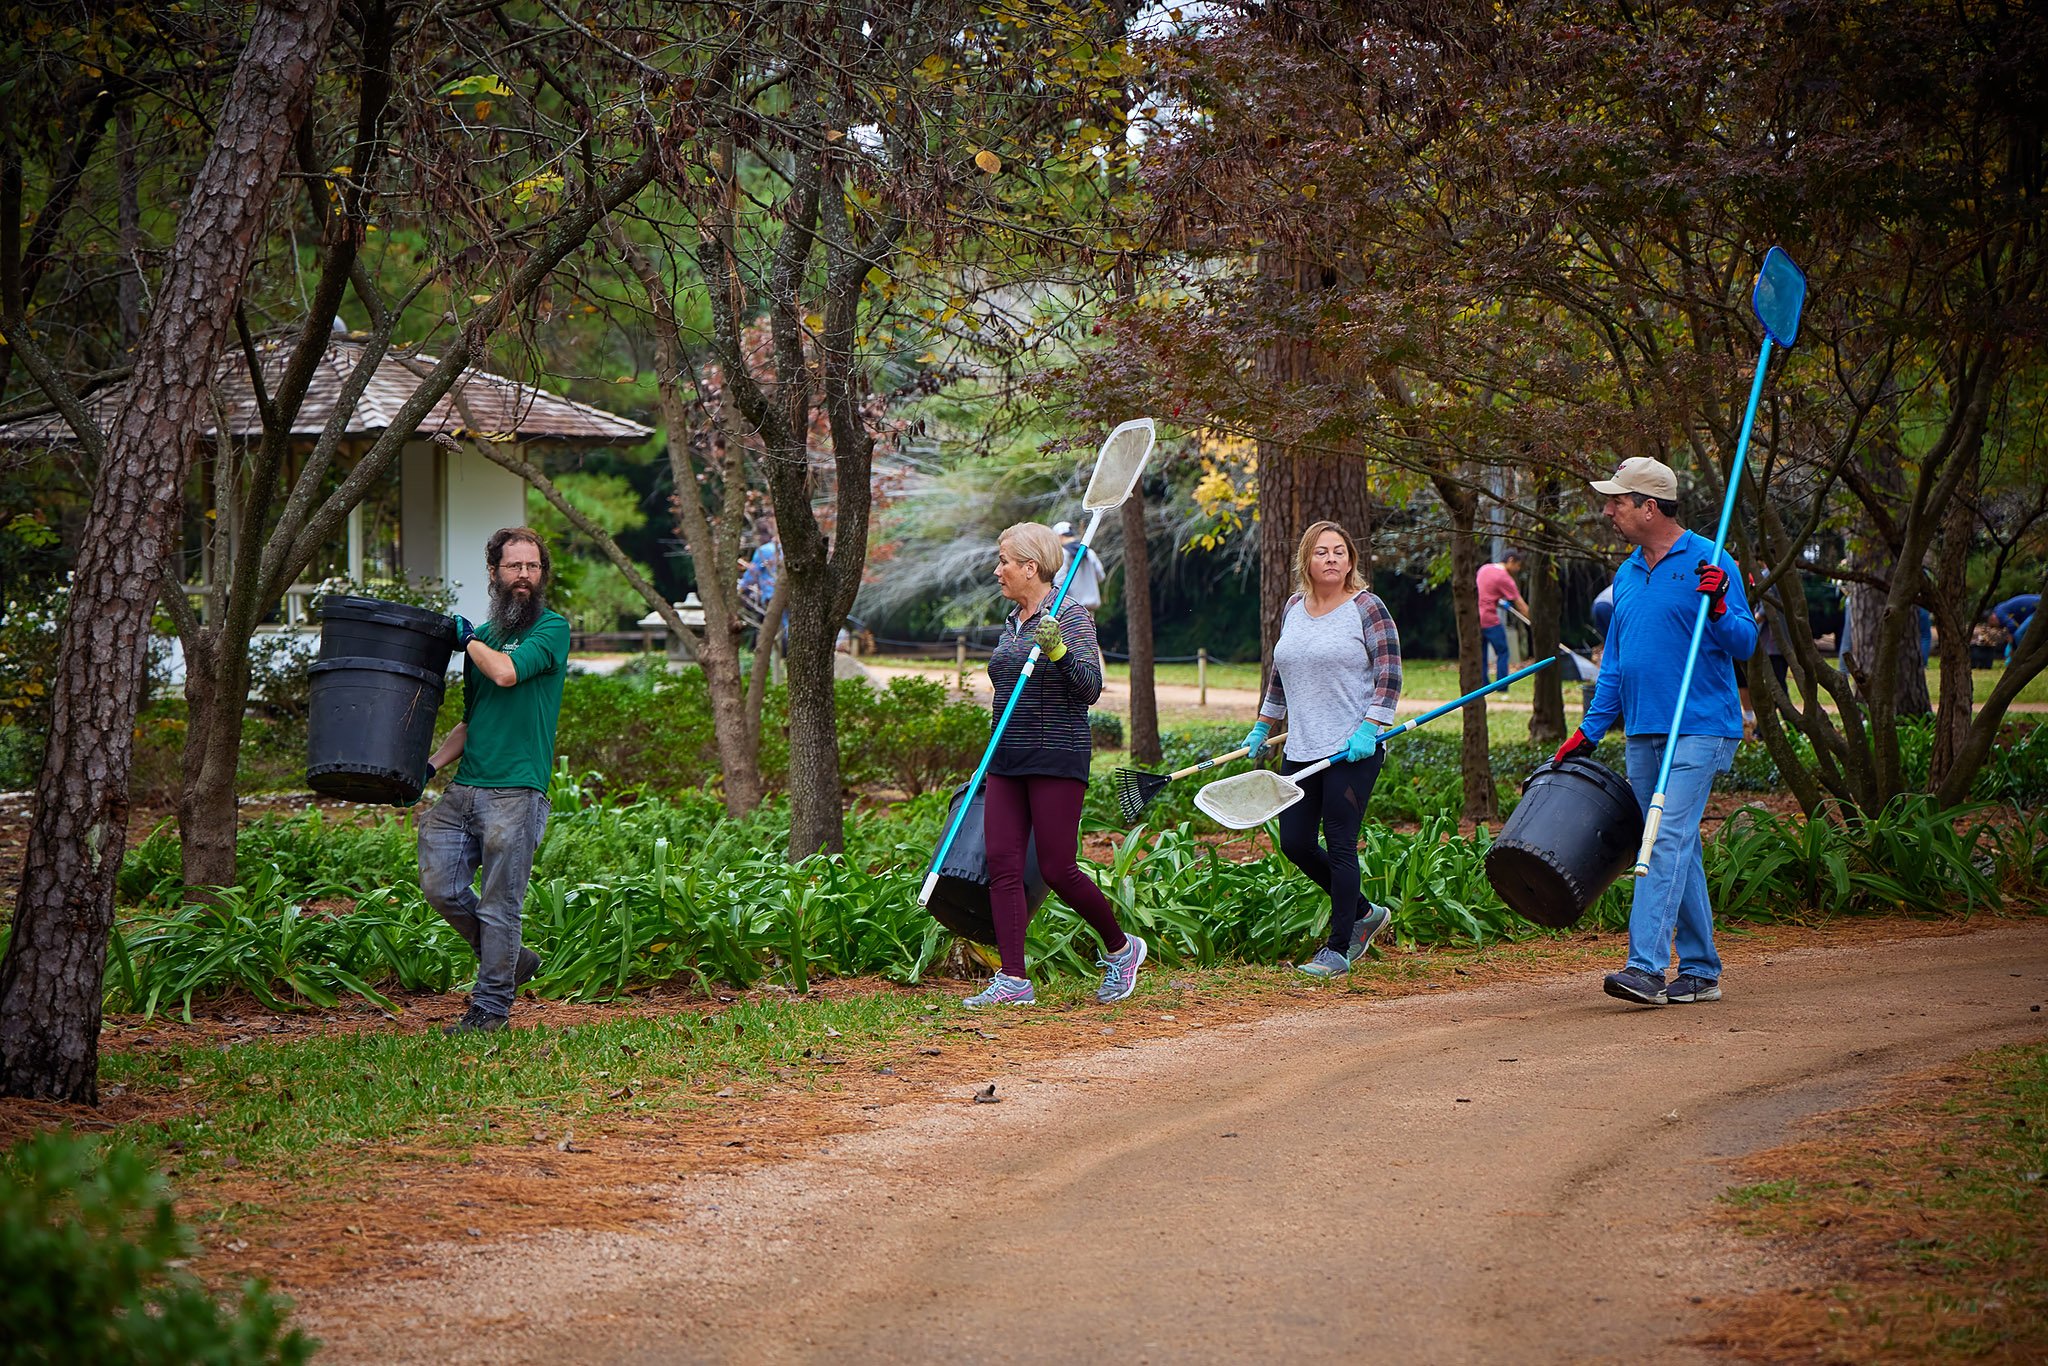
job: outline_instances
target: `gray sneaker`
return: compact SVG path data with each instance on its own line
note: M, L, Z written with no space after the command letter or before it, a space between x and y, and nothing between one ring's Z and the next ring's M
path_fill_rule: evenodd
M1626 967L1620 971L1606 975L1603 982L1603 989L1607 995L1637 1004L1661 1006L1667 1004L1668 998L1666 984L1662 976L1631 967Z
M1702 1003L1720 1001L1721 993L1717 979L1709 979L1689 973L1681 973L1669 983L1666 989L1666 998L1668 1003Z
M1326 946L1318 951L1312 959L1297 966L1297 971L1314 977L1325 978L1348 973L1352 961Z
M1354 964L1366 954L1374 939L1390 922L1391 908L1376 903L1368 902L1366 912L1357 918L1348 949L1345 955L1348 963Z
M963 1006L974 1009L1010 1005L1035 1004L1035 992L1033 984L1027 979L1008 975L998 971L983 990L963 1000Z
M1126 999L1134 991L1139 969L1145 960L1148 950L1146 942L1137 935L1126 932L1127 943L1123 950L1099 959L1097 964L1104 968L1104 976L1096 994L1099 1003L1108 1004Z

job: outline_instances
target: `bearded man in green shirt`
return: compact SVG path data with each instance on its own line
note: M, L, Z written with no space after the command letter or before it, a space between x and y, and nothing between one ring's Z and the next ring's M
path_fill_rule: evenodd
M552 559L537 533L524 526L494 532L486 549L492 615L480 627L456 617L464 668L464 717L432 755L426 776L459 759L458 774L418 826L418 858L422 890L429 903L463 936L479 960L468 1012L443 1033L491 1032L506 1027L516 990L540 969L540 958L521 944L521 917L534 854L544 834L550 809L547 795L570 639L568 621L545 606Z

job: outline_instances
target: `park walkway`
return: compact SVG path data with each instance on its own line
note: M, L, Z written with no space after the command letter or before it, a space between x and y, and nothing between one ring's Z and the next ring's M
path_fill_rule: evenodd
M674 1222L623 1235L562 1232L504 1244L430 1249L431 1276L326 1293L303 1305L337 1362L1181 1361L1703 1361L1715 1297L1739 1297L1788 1274L1710 1218L1737 1156L1785 1141L1801 1117L1869 1099L1887 1081L1992 1045L2048 1038L2048 923L2030 920L1951 936L1772 952L1731 935L1725 1002L1659 1010L1618 1007L1588 975L1292 1013L1194 1035L1042 1061L990 1075L1002 1104L906 1104L816 1156L670 1186Z

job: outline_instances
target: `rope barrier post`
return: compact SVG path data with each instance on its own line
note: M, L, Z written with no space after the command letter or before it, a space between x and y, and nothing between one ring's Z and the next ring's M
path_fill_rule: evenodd
M968 691L966 666L967 654L965 633L959 633L955 639L956 689L963 694Z
M1206 707L1208 651L1205 646L1198 649L1197 663L1198 669L1198 705Z

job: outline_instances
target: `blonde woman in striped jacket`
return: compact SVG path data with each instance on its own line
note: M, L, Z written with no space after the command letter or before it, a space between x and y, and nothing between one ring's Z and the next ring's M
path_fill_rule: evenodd
M1086 920L1102 942L1104 976L1096 997L1104 1004L1130 996L1147 951L1144 939L1123 932L1106 897L1078 865L1079 828L1092 748L1087 711L1101 694L1103 681L1093 619L1085 608L1069 599L1055 617L1047 611L1066 557L1056 533L1040 523L1021 523L1008 528L999 539L995 575L1000 591L1013 605L988 668L994 685L994 712L999 715L1019 682L1024 663L1034 642L1043 650L1043 660L1025 687L987 770L984 821L991 904L1002 967L985 989L963 1002L970 1007L1027 1004L1036 999L1023 952L1029 915L1024 886L1025 848L1035 835L1038 866L1047 886Z

